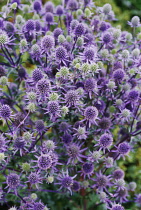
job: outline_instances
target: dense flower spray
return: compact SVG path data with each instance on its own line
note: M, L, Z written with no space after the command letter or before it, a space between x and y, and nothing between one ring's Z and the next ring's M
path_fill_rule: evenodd
M140 145L141 123L141 114L140 110L141 100L141 61L140 46L141 33L137 30L140 25L140 20L138 16L134 16L128 23L131 27L132 32L122 31L120 27L112 27L112 21L116 20L111 5L107 3L102 7L98 7L90 0L77 1L73 0L65 0L55 6L51 0L44 4L41 0L28 1L12 0L3 6L0 15L0 116L1 123L0 136L0 178L1 182L0 193L0 201L8 206L9 210L38 210L59 209L61 199L68 204L63 209L90 209L100 209L123 210L131 203L137 207L141 208L141 195L139 186L132 180L128 183L130 178L126 175L125 166L119 167L124 160L132 162L130 158L138 149ZM75 201L77 196L80 202ZM86 203L88 198L90 204Z

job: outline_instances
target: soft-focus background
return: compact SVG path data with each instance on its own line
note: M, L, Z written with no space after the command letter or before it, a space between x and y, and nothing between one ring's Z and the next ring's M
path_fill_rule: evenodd
M116 17L119 20L113 24L120 25L121 25L122 30L130 30L130 27L127 25L127 21L131 19L134 15L138 15L141 19L141 0L96 0L94 1L96 6L102 6L107 3L111 4ZM129 158L128 156L124 162L124 160L120 160L118 164L125 172L126 176L125 177L126 182L137 181L138 193L141 193L141 148L137 148L136 153L131 152ZM67 199L60 194L54 195L53 193L47 194L49 193L44 193L41 195L41 199L55 210L59 209L63 209L70 210L68 209L76 210L80 210L76 203L78 203L77 201L75 204L75 200L80 200L80 204L82 202L80 197L81 196L76 193L76 195ZM89 200L89 206L94 210L93 205L96 199L93 194L89 194L87 199ZM134 206L134 202L130 203L125 204L125 209L130 210L138 210L138 208ZM0 0L0 10L1 12L1 7L7 3L7 0ZM56 5L60 4L62 0L52 0L52 2ZM22 0L20 1L24 4L30 2L27 0ZM47 0L42 0L43 3L47 2ZM118 129L115 133L116 136L118 131ZM101 210L102 206L98 208ZM141 135L140 138L141 140Z

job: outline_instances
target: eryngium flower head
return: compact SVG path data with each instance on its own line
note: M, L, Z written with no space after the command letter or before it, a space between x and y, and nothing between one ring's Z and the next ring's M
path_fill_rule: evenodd
M69 0L67 4L67 8L70 10L74 11L78 9L78 2L75 0Z
M85 80L84 85L85 91L88 92L90 98L91 100L92 91L93 93L95 89L96 91L97 86L97 84L96 80L92 78L87 78L89 79Z
M46 15L46 17L45 18L47 23L50 24L54 22L54 17L52 13L51 12L47 12Z
M136 101L137 99L138 101L139 96L139 92L136 90L131 90L128 95L128 100L132 102Z
M84 174L84 179L87 175L89 179L90 177L93 173L94 169L94 164L90 162L86 162L88 163L84 163L82 166L82 170L81 171L83 176Z
M118 69L114 71L113 76L114 79L119 82L123 80L125 76L125 74L124 70L120 69Z
M124 171L120 169L116 169L113 173L113 178L116 179L120 179L124 177Z
M47 35L43 37L41 41L41 46L42 50L46 53L52 48L53 48L55 44L54 37L50 35Z
M34 82L37 82L43 78L43 75L41 70L39 69L35 69L32 74L32 78Z
M68 161L68 165L70 163L74 164L78 162L79 160L79 162L83 162L82 159L82 158L86 158L87 157L81 154L82 153L88 148L84 148L82 150L81 147L83 144L84 143L80 144L72 143L70 144L66 147L67 153L69 157Z
M0 117L4 119L5 120L9 119L11 115L11 109L9 105L2 105L0 108Z
M35 25L34 20L28 20L25 25L25 28L27 32L32 31L35 29Z
M102 40L104 44L109 44L111 42L112 38L111 34L109 32L105 32L102 37Z
M46 12L50 12L53 13L54 9L54 4L50 1L48 1L45 5L45 10Z
M10 35L13 35L15 31L15 29L14 24L10 22L6 22L5 24L5 28L6 32Z
M28 178L28 182L32 185L36 184L35 185L38 189L38 185L36 185L40 183L40 178L39 174L35 172L31 172L31 173Z
M26 79L27 75L26 69L22 67L18 70L18 77L20 80L25 79Z
M77 37L78 36L84 35L85 31L85 28L83 24L81 23L79 23L75 28L74 33Z
M58 101L49 101L47 107L47 112L45 112L50 114L50 119L53 120L58 116L59 116L60 108Z
M91 48L87 48L85 49L83 54L84 60L89 61L93 61L96 55L96 48L95 48L89 47Z
M122 143L120 143L117 148L118 149L114 151L117 152L118 152L119 156L120 157L118 158L123 157L129 153L131 148L129 144L130 143L124 142Z
M38 14L39 10L40 12L42 8L42 4L40 0L35 0L33 3L33 8Z
M84 113L84 115L87 122L88 120L89 126L90 128L91 124L94 124L96 119L97 119L98 115L98 111L96 107L92 106L89 106L85 108Z
M105 152L105 149L107 149L112 145L113 141L113 139L111 135L110 134L106 134L106 133L102 135L101 136L99 140L99 142L100 143L96 144L100 146L100 151L102 148Z
M50 90L50 84L49 80L42 78L44 79L39 80L36 86L38 92L42 95L48 95L48 94Z
M135 17L132 17L131 22L129 20L128 23L131 27L139 27L140 25L140 18L137 16L133 16Z
M64 11L63 7L60 5L59 4L56 8L56 14L59 16L63 15Z
M135 199L137 206L139 206L140 208L141 204L141 193L136 195L136 201Z
M103 12L105 15L109 14L109 13L112 9L111 5L108 3L104 5L103 8Z
M56 50L55 56L58 61L62 61L66 60L67 55L67 51L66 50L63 46L59 46Z
M61 35L63 33L61 28L55 28L53 32L54 38L57 39L59 35Z
M44 121L43 120L37 120L35 124L35 129L36 127L37 132L41 133L39 134L43 133L44 130L45 132L45 128Z
M7 177L6 182L9 188L9 190L14 190L14 191L18 188L20 184L20 180L19 175L18 175L15 173L10 173Z
M94 180L93 178L91 179L95 181L95 184L92 186L95 187L99 190L107 189L105 188L110 185L110 176L103 175L101 172L96 174L96 178Z
M58 185L62 185L60 187L60 189L64 189L62 188L69 190L72 195L71 187L72 189L73 183L73 179L78 175L76 175L72 177L69 176L68 171L65 172L62 172L62 174L58 174L60 175L56 178L59 180L59 183L55 183Z
M79 96L77 91L75 90L69 90L65 95L65 101L67 105L67 106L71 107L72 106L76 106L79 100Z
M111 121L110 118L104 117L103 118L99 120L98 125L99 126L101 130L105 130L105 131L110 129L111 125Z
M65 133L62 137L62 141L66 144L70 144L71 143L73 139L71 134L67 133Z
M44 170L46 170L52 167L52 159L50 155L48 154L42 154L40 157L39 156L37 161L39 169Z
M80 188L80 183L79 182L74 180L73 182L72 189L74 191L79 191L81 187Z

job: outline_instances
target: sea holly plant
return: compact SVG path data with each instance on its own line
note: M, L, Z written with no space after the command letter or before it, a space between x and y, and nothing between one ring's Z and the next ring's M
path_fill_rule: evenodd
M114 27L113 22L117 20L110 4L106 4L99 8L90 0L77 1L73 0L66 0L55 6L50 0L43 5L41 0L30 1L10 0L2 8L0 14L0 121L1 125L0 132L0 196L1 206L10 210L43 210L68 209L75 210L108 209L112 210L141 209L141 195L138 175L136 179L127 170L124 163L128 166L132 160L140 150L141 118L141 57L140 50L141 46L140 19L136 15L128 23L131 27L131 32L122 31L119 25Z

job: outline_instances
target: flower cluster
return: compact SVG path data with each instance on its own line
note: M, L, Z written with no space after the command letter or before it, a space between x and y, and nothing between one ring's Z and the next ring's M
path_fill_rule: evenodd
M43 5L42 0L29 1L29 4L22 4L20 0L11 0L8 5L3 6L0 19L0 118L1 122L0 139L0 162L1 180L0 199L5 203L12 200L13 204L8 210L42 210L53 209L51 205L43 198L41 193L52 193L64 196L79 194L84 198L84 205L86 205L85 195L94 194L98 198L92 209L96 209L100 205L104 205L100 209L124 210L126 202L134 202L141 208L141 194L137 193L135 179L128 183L124 172L119 166L117 160L123 160L132 153L136 152L140 142L136 138L141 132L141 56L140 52L141 44L141 34L136 30L140 25L140 19L136 16L128 23L133 30L133 34L129 32L121 30L120 26L116 27L111 26L116 17L110 4L106 4L102 7L96 7L91 0L78 1L74 0L66 0L56 6L50 1ZM78 209L89 209L82 206Z

